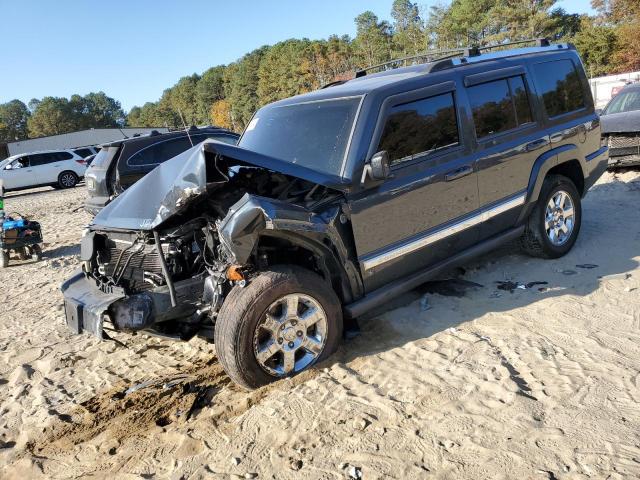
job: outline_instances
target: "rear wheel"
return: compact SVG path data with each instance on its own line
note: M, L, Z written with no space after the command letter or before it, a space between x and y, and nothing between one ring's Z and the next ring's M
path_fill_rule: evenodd
M544 180L538 200L527 222L521 241L522 248L530 255L545 258L558 258L569 252L577 239L581 224L581 198L575 186L571 180L561 175L550 175Z
M58 182L57 186L60 188L73 188L78 182L78 176L74 172L70 171L65 171L60 174L58 178Z
M218 314L214 336L217 354L223 367L232 380L248 389L258 388L278 379L294 375L325 359L337 349L342 330L342 313L339 299L323 279L313 272L294 266L281 266L261 273L245 287L235 286L225 300Z

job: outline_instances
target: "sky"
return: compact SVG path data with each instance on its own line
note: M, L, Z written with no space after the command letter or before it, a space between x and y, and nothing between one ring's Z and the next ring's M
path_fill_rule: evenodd
M159 98L163 90L175 84L180 77L201 72L212 66L230 63L255 48L290 38L322 39L334 34L355 36L354 17L366 10L371 10L381 19L390 20L391 0L236 0L232 1L176 0L0 0L0 103L17 98L26 103L31 99L46 96L66 96L101 91L120 101L125 110ZM591 13L590 0L560 0L557 5L572 13ZM437 0L418 0L418 4L434 5Z

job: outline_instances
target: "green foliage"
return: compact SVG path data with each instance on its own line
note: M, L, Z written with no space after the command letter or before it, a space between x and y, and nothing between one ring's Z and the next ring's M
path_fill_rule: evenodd
M27 123L30 113L26 105L19 100L14 100L0 105L0 141L5 142L10 142L27 138Z
M580 29L572 39L582 58L589 76L595 77L605 75L612 70L613 53L616 47L616 34L614 28L609 26L596 24L592 18L585 16L581 19Z
M228 65L215 66L202 73L183 77L173 86L165 90L159 100L132 108L126 117L126 124L135 127L182 127L181 113L186 124L206 124L211 122L241 131L258 108L265 104L315 89L333 81L351 78L357 69L433 49L443 49L472 45L484 45L540 37L575 43L591 76L640 69L640 0L592 0L597 16L571 14L556 6L558 0L448 0L421 9L420 2L408 0L390 0L390 23L367 10L355 18L356 37L332 35L326 40L291 39L257 49ZM122 125L125 118L118 102L99 91L84 96L74 95L69 99L50 97L31 100L27 108L18 100L0 106L0 140L67 132L78 129Z
M125 115L119 102L103 93L104 92L90 93L84 96L72 95L69 99L62 97L46 97L41 100L32 100L28 103L32 111L27 123L29 137L35 137L60 134L90 128L101 128L114 127L124 124Z
M379 21L377 16L372 11L366 11L355 18L357 33L356 37L354 41L355 52L362 67L378 64L390 60L392 51L391 46L392 42L391 27L387 21Z

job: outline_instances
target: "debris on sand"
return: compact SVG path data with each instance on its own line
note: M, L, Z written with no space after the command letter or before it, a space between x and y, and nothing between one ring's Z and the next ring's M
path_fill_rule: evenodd
M352 466L348 469L348 474L351 479L355 479L357 480L362 478L362 474L361 469L360 467Z
M600 266L595 264L585 263L587 264L580 264L576 265L576 268L587 269L592 269L597 268Z
M632 276L628 273L619 273L615 274L611 274L609 275L599 276L598 278L605 281L612 280L625 280L631 277Z
M526 290L538 285L548 285L548 282L544 281L537 281L529 282L525 284L520 282L508 281L496 281L497 287L500 290L508 291L512 293L517 289Z

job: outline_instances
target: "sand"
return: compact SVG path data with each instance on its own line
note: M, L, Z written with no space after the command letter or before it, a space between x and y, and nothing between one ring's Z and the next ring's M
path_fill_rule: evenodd
M296 377L248 394L230 383L215 358L215 346L199 339L182 344L141 335L117 335L123 345L70 334L65 327L59 284L77 267L80 233L90 217L81 210L84 187L59 192L47 188L8 194L7 209L29 215L42 223L46 243L42 262L16 261L0 272L0 478L303 478L516 478L521 479L640 478L640 172L628 171L615 175L607 172L584 200L582 232L573 251L562 259L550 261L528 258L511 244L444 277L456 280L428 285L361 319L361 335L343 343L338 353L323 364ZM498 289L497 281L548 282L512 291ZM126 390L143 382L143 386L128 394Z

